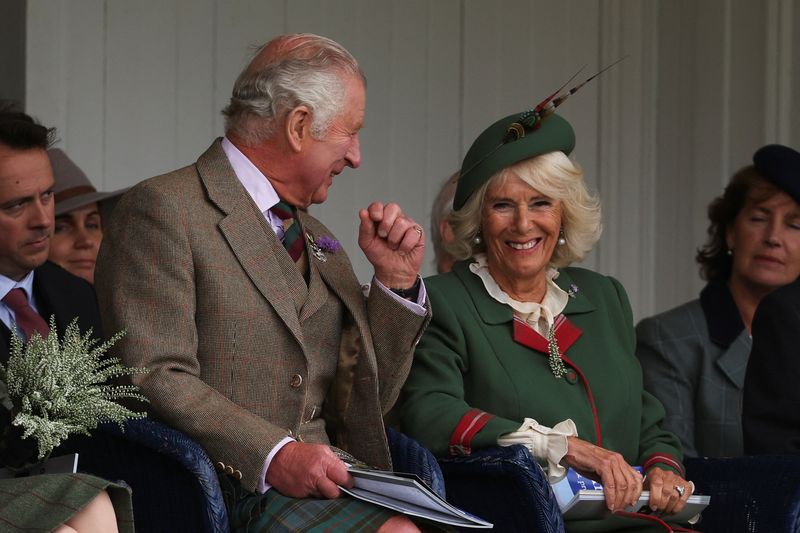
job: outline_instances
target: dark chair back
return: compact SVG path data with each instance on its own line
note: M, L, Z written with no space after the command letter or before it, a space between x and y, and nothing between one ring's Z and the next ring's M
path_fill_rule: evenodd
M103 424L90 437L74 436L55 453L79 452L79 470L111 480L121 480L131 487L135 529L140 532L228 533L229 529L228 519L215 469L203 448L184 434L154 420L146 419L126 422L124 432L115 424Z
M697 493L711 495L711 502L702 514L702 519L695 527L704 533L800 533L800 456L748 456L732 458L688 458L684 461L688 479L694 481Z
M470 456L445 458L438 460L444 476L449 502L494 524L494 531L507 532L520 531L546 533L564 533L564 521L554 494L545 474L523 445L516 445L508 447L495 447L474 451Z

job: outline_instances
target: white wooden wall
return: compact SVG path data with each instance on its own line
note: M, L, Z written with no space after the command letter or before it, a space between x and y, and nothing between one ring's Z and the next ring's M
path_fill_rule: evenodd
M249 48L284 32L315 32L338 40L359 59L368 76L367 120L362 139L363 167L338 176L328 202L314 211L342 240L361 279L367 280L372 272L356 246L357 209L376 199L398 202L416 219L427 224L428 210L442 180L453 171L476 134L499 117L530 107L584 66L586 75L626 54L626 61L574 96L561 109L577 130L578 146L573 156L585 168L588 183L599 190L604 204L605 235L585 266L619 277L629 291L637 318L660 311L695 296L701 285L692 257L705 236L705 208L735 170L748 162L757 147L771 141L800 146L800 105L793 98L800 86L800 7L793 0L416 0L27 0L26 107L40 120L59 129L62 147L88 172L98 187L109 191L192 162L223 131L220 110L226 103L233 81L250 56ZM425 273L434 272L430 256Z

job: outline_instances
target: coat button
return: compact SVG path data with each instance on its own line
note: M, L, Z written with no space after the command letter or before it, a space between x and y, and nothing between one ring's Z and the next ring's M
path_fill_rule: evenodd
M215 465L216 469L221 472L225 470L225 464L222 462L217 462Z
M225 468L225 473L229 475L232 475L234 471L233 467L229 465L228 464Z
M233 477L238 480L241 480L242 478L242 474L240 470L235 470L233 474Z
M296 374L291 377L290 384L291 388L299 388L302 383L303 379L301 375L297 374Z

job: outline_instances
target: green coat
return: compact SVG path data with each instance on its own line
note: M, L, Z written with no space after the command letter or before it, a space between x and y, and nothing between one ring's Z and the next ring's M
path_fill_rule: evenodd
M494 300L486 291L479 277L470 272L467 261L455 264L453 272L426 279L425 283L432 306L433 318L417 347L411 371L402 393L398 414L403 430L441 456L449 453L449 440L460 419L473 407L495 415L471 441L472 448L495 446L499 435L517 430L525 416L551 427L566 418L574 420L580 438L620 453L631 465L643 465L657 454L681 461L682 455L677 438L658 426L664 416L664 408L653 396L643 390L641 369L635 355L635 337L630 306L623 288L615 279L578 268L564 268L555 282L572 295L563 314L583 333L564 354L587 379L597 414L595 419L585 384L579 373L572 372L571 379L556 379L549 368L547 355L515 342L512 337L513 317L511 308ZM589 530L596 530L600 524L593 523Z

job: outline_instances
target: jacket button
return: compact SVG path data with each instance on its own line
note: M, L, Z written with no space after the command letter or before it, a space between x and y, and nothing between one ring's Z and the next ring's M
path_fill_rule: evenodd
M233 474L233 477L238 480L241 480L242 478L242 474L240 470L235 470Z
M291 377L290 384L291 388L299 388L302 383L303 379L301 375L297 374L296 374Z
M221 472L225 470L225 464L222 462L217 462L215 465L216 469Z
M225 473L229 475L232 475L234 471L233 467L229 465L225 467Z

